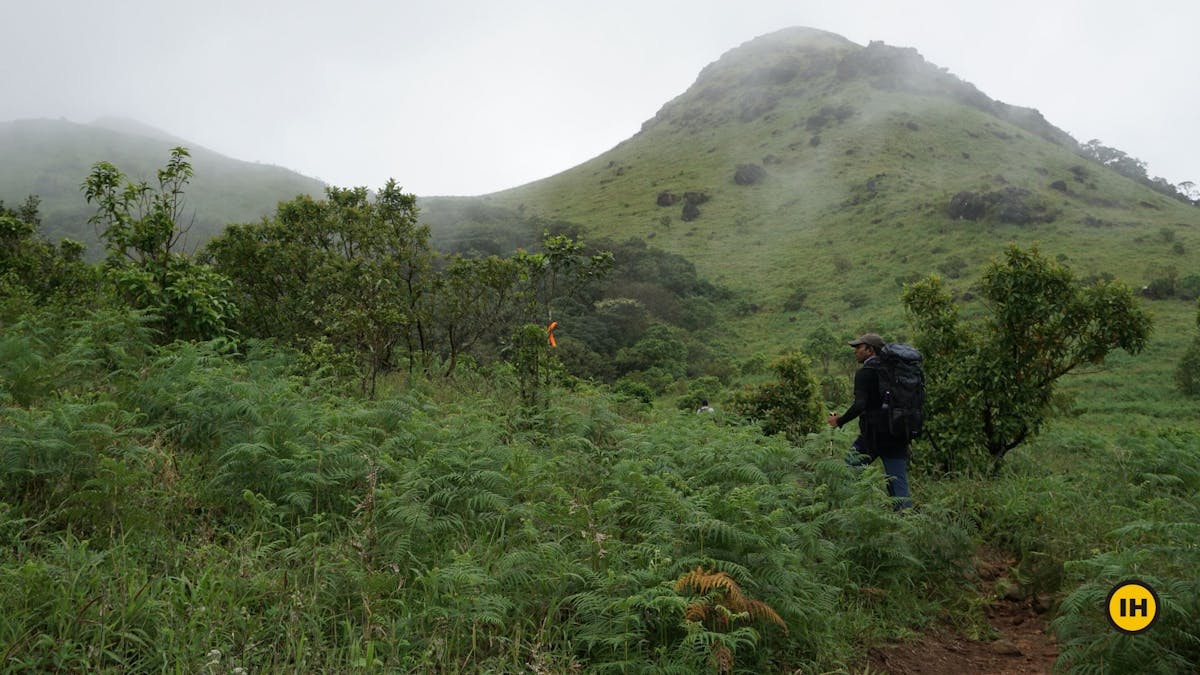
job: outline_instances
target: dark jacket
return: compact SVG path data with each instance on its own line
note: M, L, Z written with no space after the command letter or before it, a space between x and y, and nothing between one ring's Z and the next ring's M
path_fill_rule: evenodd
M839 428L857 418L863 447L872 454L888 457L902 458L907 456L907 443L905 438L896 438L889 432L886 413L882 408L878 371L882 366L877 356L872 356L866 360L855 374L854 383L854 400L846 412L839 417Z

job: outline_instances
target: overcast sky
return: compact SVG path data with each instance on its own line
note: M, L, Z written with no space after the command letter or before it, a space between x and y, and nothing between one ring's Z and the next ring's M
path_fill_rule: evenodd
M557 173L596 156L632 135L668 101L687 90L704 66L752 38L794 25L832 31L864 46L871 40L917 49L924 57L1006 103L1034 108L1081 142L1096 138L1146 162L1150 176L1200 183L1200 129L1197 125L1200 3L1190 0L883 1L823 0L546 1L524 0L213 0L179 3L162 0L0 0L6 29L0 43L0 121L41 116L88 123L101 116L126 116L238 159L281 165L339 186L379 187L390 177L416 195L475 195L508 188Z

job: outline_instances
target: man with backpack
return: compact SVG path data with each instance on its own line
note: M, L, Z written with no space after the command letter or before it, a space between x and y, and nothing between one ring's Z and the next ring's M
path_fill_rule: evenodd
M920 430L924 388L920 365L920 355L908 345L887 345L878 334L868 333L850 342L860 367L854 376L854 401L843 414L830 413L827 424L838 429L857 417L860 432L853 444L846 462L852 466L864 466L879 457L888 477L888 493L894 500L898 511L912 506L909 487L907 467L910 441Z

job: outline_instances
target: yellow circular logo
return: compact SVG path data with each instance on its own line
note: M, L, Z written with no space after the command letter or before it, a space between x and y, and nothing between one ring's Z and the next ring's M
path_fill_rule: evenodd
M1148 630L1158 618L1159 600L1155 591L1147 583L1131 580L1119 584L1110 591L1106 603L1108 619L1115 629L1125 634L1137 634Z

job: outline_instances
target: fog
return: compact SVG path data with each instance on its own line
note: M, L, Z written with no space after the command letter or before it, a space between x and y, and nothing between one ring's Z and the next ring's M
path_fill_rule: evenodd
M1006 103L1034 108L1081 142L1094 138L1146 162L1151 177L1200 182L1200 130L1194 122L1200 95L1194 84L1200 45L1191 34L1200 23L1200 5L1186 0L969 3L813 0L541 2L531 1L211 0L201 3L78 0L2 1L7 30L0 44L0 121L35 117L62 118L85 123L106 115L131 118L238 159L281 165L336 185L380 187L390 176L416 195L483 194L546 177L594 157L632 135L667 102L687 89L704 66L745 41L792 25L832 31L862 45L874 40L917 49L924 57Z

